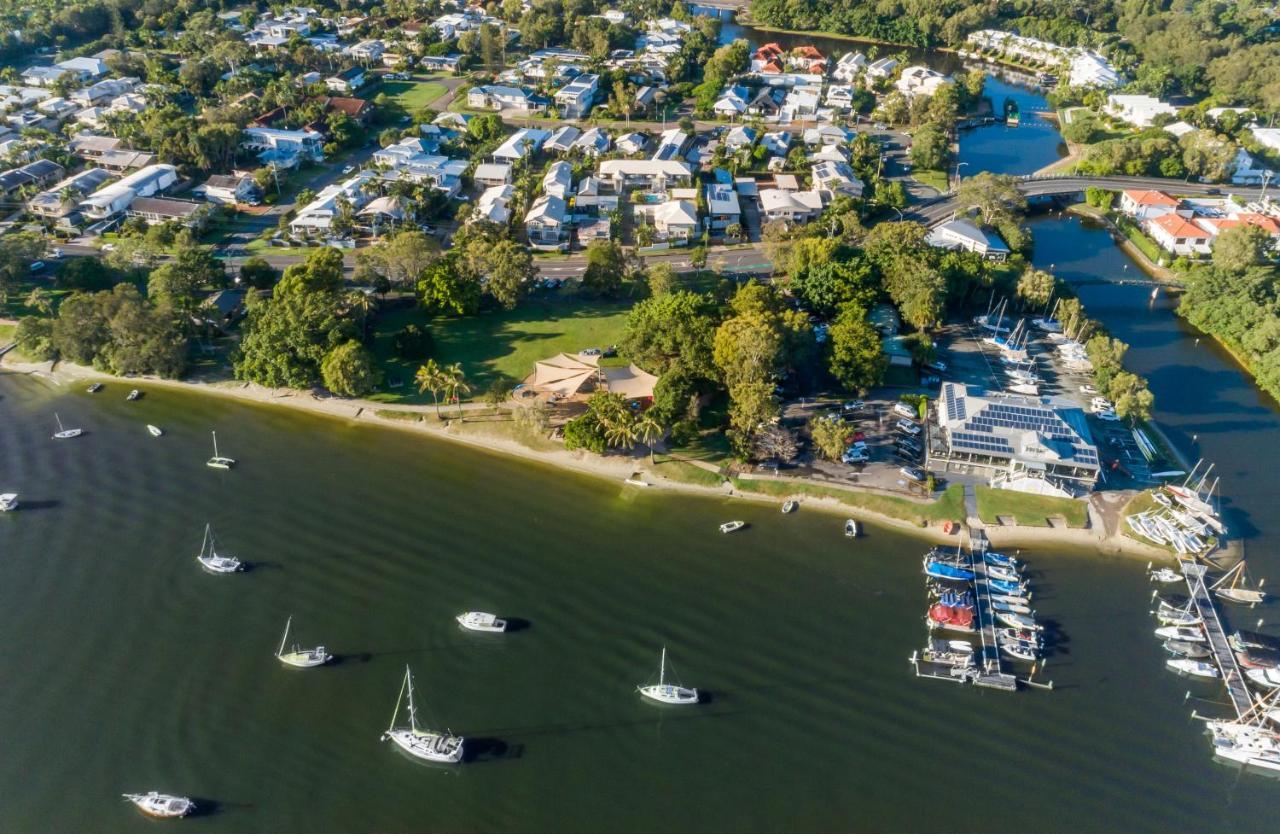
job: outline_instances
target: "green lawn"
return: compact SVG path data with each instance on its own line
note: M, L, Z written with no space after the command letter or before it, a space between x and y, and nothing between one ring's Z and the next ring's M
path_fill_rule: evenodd
M380 91L397 102L409 113L413 113L422 108L430 105L448 92L448 88L445 84L432 80L424 81L383 81Z
M1116 224L1131 242L1150 260L1154 263L1159 263L1164 254L1160 247L1129 219L1116 215L1115 218Z
M965 519L964 488L960 485L952 485L936 500L925 504L898 497L869 492L859 492L805 481L783 480L764 480L733 478L733 485L742 491L778 497L801 495L834 499L850 507L863 509L924 526L928 523L948 520L959 521Z
M13 341L14 336L16 332L16 325L0 324L0 346L7 344Z
M723 483L724 478L718 473L684 461L660 458L652 471L655 476L664 477L673 481L701 486L718 487Z
M918 182L941 192L945 192L949 190L949 179L946 171L934 169L918 169L911 172L911 176Z
M1062 516L1070 527L1083 528L1087 523L1087 505L1086 501L1028 494L1015 491L996 489L983 485L977 485L976 490L978 514L984 523L997 524L997 516L1014 517L1019 525L1048 527L1047 517Z
M374 351L388 384L398 378L404 385L394 388L387 386L371 399L394 403L431 403L431 394L418 394L411 381L420 362L401 360L392 353L392 337L410 322L429 326L435 344L431 357L441 364L460 362L472 388L472 399L480 398L493 381L504 378L517 383L532 373L535 362L561 352L574 353L589 347L606 347L619 341L630 302L590 300L562 290L563 295L540 296L527 300L513 311L495 311L462 318L432 318L418 310L396 310L379 317L376 325Z

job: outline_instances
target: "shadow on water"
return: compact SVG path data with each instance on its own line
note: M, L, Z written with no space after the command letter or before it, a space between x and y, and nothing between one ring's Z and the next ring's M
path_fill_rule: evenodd
M463 762L470 764L523 758L524 744L509 744L501 739L494 737L470 737L466 738Z
M532 628L532 622L523 618L509 617L505 619L507 623L506 632L518 632L528 630Z
M339 654L335 653L327 665L335 667L345 665L365 664L371 662L375 656L373 653L351 653Z
M631 720L576 724L568 723L509 728L499 728L486 732L479 738L486 739L490 733L495 736L514 737L556 736L575 734L608 731L637 727L645 727L674 720L705 720L734 716L740 711L723 709L715 711L699 709L683 709L659 710L660 705L651 705L645 704L645 708L653 707L647 717ZM469 735L467 745L471 744Z
M230 807L227 803L208 798L198 797L190 797L195 805L195 809L187 816L189 818L212 817L224 812ZM239 807L249 808L248 804Z
M51 509L61 506L61 501L52 499L48 500L30 500L22 499L19 508L22 511L35 511Z

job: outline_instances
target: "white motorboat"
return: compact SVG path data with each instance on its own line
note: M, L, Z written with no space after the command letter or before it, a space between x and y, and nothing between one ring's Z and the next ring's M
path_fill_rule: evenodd
M1149 575L1151 580L1157 582L1167 584L1183 581L1184 577L1178 572L1166 567L1162 567L1154 570Z
M150 434L154 437L159 437L163 435L163 430L155 425L147 424L146 428Z
M312 668L324 665L333 659L332 655L327 652L324 646L303 649L295 643L286 653L285 649L291 626L291 617L289 617L286 624L286 628L276 655L277 659L286 665L297 668Z
M1245 670L1246 676L1254 683L1265 688L1274 689L1280 688L1280 669L1273 667L1268 668L1254 668Z
M221 574L237 572L243 569L243 565L240 560L232 556L218 554L215 549L214 538L211 531L211 525L207 524L204 539L200 553L197 557L198 562L208 571Z
M1033 618L1025 614L1007 611L995 611L994 614L996 619L1003 624L1012 628L1029 630L1034 631L1039 631L1043 628L1037 624Z
M1189 610L1177 609L1163 609L1156 612L1157 620L1164 626L1196 626L1203 624L1203 619L1197 614Z
M990 598L993 603L1000 603L1010 605L1021 605L1030 606L1030 600L1028 596L991 593Z
M1176 640L1190 642L1207 642L1207 639L1203 631L1199 628L1179 626L1164 626L1154 630L1155 635L1166 640Z
M1038 649L1034 644L1027 641L1000 639L999 644L1000 652L1013 659L1028 662L1034 662L1038 657Z
M661 651L659 683L636 687L643 697L662 703L673 705L690 705L699 703L699 696L696 689L667 683L665 679L665 647Z
M730 533L741 529L746 526L746 522L741 520L735 520L721 524L719 527L720 533Z
M1227 601L1253 605L1259 604L1265 601L1266 595L1261 589L1261 581L1256 588L1248 588L1245 574L1245 562L1243 558L1237 565L1228 571L1210 587L1219 598Z
M794 500L788 500L782 505L781 512L784 514L789 514L795 511L798 506L798 502Z
M1280 771L1280 739L1274 733L1259 726L1243 724L1229 724L1225 722L1213 722L1209 725L1213 735L1214 755L1246 766L1276 771Z
M989 565L987 569L988 574L996 579L1002 580L1013 583L1020 583L1022 579L1019 572L1015 569L999 565Z
M993 600L992 603L993 610L1000 612L1007 612L1021 614L1029 616L1034 616L1034 611L1028 606L1020 604L1014 604L1003 602L997 602Z
M138 389L132 389L126 397L127 401L135 401L141 398L142 392Z
M854 538L858 536L859 532L859 528L855 519L846 519L844 526L844 535L849 538Z
M102 390L103 384L99 382L93 382L87 389L87 393L91 394L95 394Z
M456 763L462 760L465 739L445 731L422 730L418 728L411 670L406 665L406 673L389 727L381 737L383 741L390 740L406 753L416 758L437 763ZM396 727L395 722L407 692L409 727Z
M932 638L929 646L924 649L922 656L926 662L935 663L952 666L964 667L973 666L975 656L972 644L967 641Z
M81 428L74 428L68 429L64 427L59 416L56 412L55 417L58 427L58 431L53 434L53 439L68 439L80 436L83 433Z
M0 496L0 512L6 512L18 509L19 505L17 493L2 493Z
M1176 672L1198 677L1213 678L1220 678L1220 672L1213 664L1205 661L1179 657L1166 659L1166 667Z
M123 794L123 798L129 801L143 813L149 816L157 818L181 818L193 813L196 807L195 803L189 798L151 791L144 794Z
M490 613L472 611L459 614L456 618L457 622L464 628L469 630L483 632L500 633L505 631L507 627L507 621L499 618Z
M213 456L207 462L208 467L227 470L235 464L235 460L228 457L219 455L216 438L216 431L211 432L213 443Z

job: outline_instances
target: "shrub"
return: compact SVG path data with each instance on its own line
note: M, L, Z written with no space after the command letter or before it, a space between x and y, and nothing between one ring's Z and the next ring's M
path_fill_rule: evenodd
M427 358L431 353L433 346L433 339L429 329L411 323L395 334L392 340L392 346L395 353L398 357L408 360L419 360Z

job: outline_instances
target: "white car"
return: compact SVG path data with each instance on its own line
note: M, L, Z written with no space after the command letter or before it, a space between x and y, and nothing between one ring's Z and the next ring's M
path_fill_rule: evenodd
M850 447L842 456L842 461L847 464L865 463L869 461L869 455L865 449L861 449Z
M1084 394L1089 395L1095 395L1099 394L1098 388L1091 384L1084 384L1079 386L1079 391Z
M899 420L896 425L896 429L901 432L913 437L920 435L921 431L920 426L915 423L908 420Z
M1094 397L1090 404L1090 409L1096 413L1102 411L1113 410L1114 406L1110 401L1102 397Z
M892 409L895 414L907 418L914 419L918 417L918 411L907 403L899 401L894 404Z
M54 259L59 259L63 257L64 253L63 249L59 248L53 248L48 255L49 258Z
M1114 410L1108 409L1094 411L1096 417L1101 420L1109 422L1114 422L1120 419Z
M340 173L345 174L349 174L355 171L355 165L345 165Z

